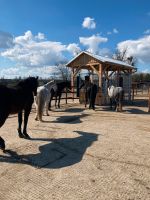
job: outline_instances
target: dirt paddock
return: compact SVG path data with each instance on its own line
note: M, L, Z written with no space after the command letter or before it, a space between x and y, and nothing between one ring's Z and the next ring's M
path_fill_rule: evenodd
M63 105L61 109L51 111L49 116L43 116L44 124L34 120L35 114L35 110L30 114L28 126L28 134L33 138L30 140L20 139L17 134L17 115L13 115L8 118L5 124L0 130L0 134L5 140L7 149L6 153L0 152L0 200L93 200L150 200L150 116L147 111L147 107L143 104L139 102L125 107L122 113L111 111L106 107L96 107L96 111L86 109L81 105L73 102Z

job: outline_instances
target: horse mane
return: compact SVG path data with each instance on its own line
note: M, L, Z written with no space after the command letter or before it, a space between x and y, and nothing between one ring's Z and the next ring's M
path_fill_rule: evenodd
M23 86L30 82L31 81L32 81L36 78L34 77L29 77L23 80L20 80L17 84L16 86Z
M55 80L53 80L49 81L49 82L45 84L45 86L52 85L50 84L55 83Z

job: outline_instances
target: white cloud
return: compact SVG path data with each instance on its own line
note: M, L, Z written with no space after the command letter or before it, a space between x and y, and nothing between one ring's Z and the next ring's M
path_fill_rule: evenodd
M91 29L95 29L96 27L96 21L95 23L94 18L86 17L85 16L83 23L82 24L83 28Z
M13 36L9 33L1 31L0 32L0 48L4 49L9 48L13 46Z
M117 34L118 33L120 32L115 28L113 28L113 33Z
M114 27L112 31L108 31L107 34L108 35L110 35L114 33L114 34L118 34L120 32L115 28Z
M39 35L34 36L31 31L27 31L23 36L19 36L14 38L14 46L2 52L1 51L1 56L8 58L14 61L23 65L23 66L34 67L48 66L51 65L61 62L65 62L67 60L66 59L63 54L63 51L67 51L67 46L62 44L61 42L56 42L52 41L44 40L45 38L44 34L40 33L37 34Z
M90 37L79 37L80 43L85 46L89 48L87 50L92 53L96 54L99 53L100 49L99 46L100 44L108 41L109 40L105 37L102 37L98 35L93 35Z
M8 68L1 68L0 76L4 76L5 75L15 77L27 75L41 75L42 77L47 76L51 76L52 73L58 73L56 67L53 67L59 64L67 63L68 61L66 56L70 56L71 54L74 56L78 54L81 50L77 43L72 43L67 45L63 45L61 42L51 41L50 41L46 39L44 34L42 33L38 33L37 35L33 35L31 31L29 30L22 35L17 37L13 38L13 44L10 48L4 49L0 52L0 56L8 60L9 60L13 61L14 65L14 67ZM8 45L3 45L6 46ZM22 66L24 67L19 67Z
M38 34L35 38L39 39L40 40L44 40L45 39L45 35L42 33L38 33Z
M117 48L121 51L125 49L127 49L127 56L134 56L141 65L149 66L150 60L150 35L143 37L136 40L128 40L121 42L117 45Z
M147 15L150 16L150 12L148 12Z
M67 50L72 53L73 56L75 56L81 52L81 50L79 46L77 45L79 44L73 43L72 43L67 46Z
M112 57L112 53L110 49L106 48L101 48L99 53L101 53L99 54L105 57Z
M113 32L109 31L108 30L107 35L111 35L112 33Z
M18 66L18 67L2 68L1 67L0 73L0 77L9 78L23 77L34 76L38 76L44 78L48 78L53 77L58 78L56 77L60 76L60 72L58 70L56 66L37 67L35 71L35 68L31 68Z
M146 29L148 30L144 31L144 34L150 34L150 29Z

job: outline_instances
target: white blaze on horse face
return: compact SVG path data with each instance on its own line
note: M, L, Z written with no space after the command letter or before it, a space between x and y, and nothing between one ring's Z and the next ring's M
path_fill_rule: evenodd
M114 88L114 86L110 86L109 88L108 86L108 94L110 98L113 97L114 93L115 86Z

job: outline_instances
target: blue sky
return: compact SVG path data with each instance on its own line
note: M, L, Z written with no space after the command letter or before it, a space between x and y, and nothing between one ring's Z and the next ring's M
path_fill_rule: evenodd
M128 49L127 56L133 55L137 59L136 64L139 70L145 72L150 72L150 4L150 0L128 0L124 1L116 0L88 0L84 1L80 0L0 0L0 76L13 78L17 76L39 75L40 76L47 77L55 71L56 65L66 62L82 50L87 50L91 52L105 56L112 56L116 49L122 50L126 48Z

